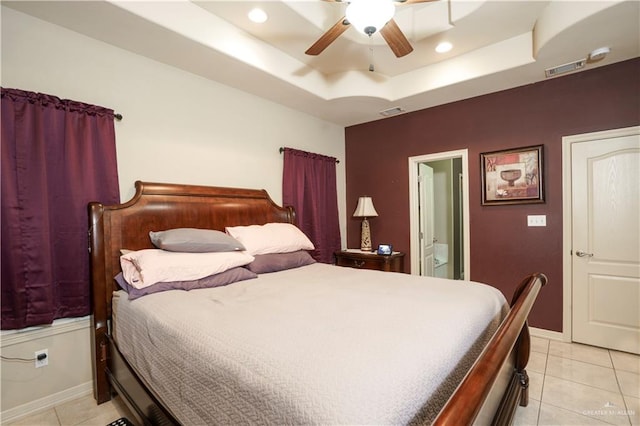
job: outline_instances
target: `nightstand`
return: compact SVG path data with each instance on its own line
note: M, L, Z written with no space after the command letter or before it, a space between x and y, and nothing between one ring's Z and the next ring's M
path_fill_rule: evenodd
M390 255L379 255L374 252L365 252L355 249L348 249L335 252L336 262L337 266L343 266L362 269L368 269L392 272L404 272L404 259L405 253L401 252L394 252Z

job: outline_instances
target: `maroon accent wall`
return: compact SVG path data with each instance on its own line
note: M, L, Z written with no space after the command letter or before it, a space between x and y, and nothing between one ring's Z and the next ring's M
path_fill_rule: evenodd
M349 247L359 247L360 221L350 216L360 195L372 196L379 217L370 219L373 244L392 243L395 250L406 251L405 270L410 271L409 200L409 186L408 157L467 148L469 155L471 276L466 278L495 285L509 298L520 279L532 272L541 271L549 277L549 284L542 291L530 317L531 326L562 332L562 136L640 125L640 58L631 60L537 83L364 124L349 127L345 129L346 150L347 241ZM544 162L545 204L481 206L480 153L544 144ZM527 227L526 216L530 214L543 214L547 216L547 228Z

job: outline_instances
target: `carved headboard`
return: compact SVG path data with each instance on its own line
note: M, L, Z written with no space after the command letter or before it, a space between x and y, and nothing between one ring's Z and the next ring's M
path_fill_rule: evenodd
M114 277L121 271L119 260L121 249L137 250L152 247L148 231L158 231L176 228L196 228L224 230L226 226L236 226L277 222L295 223L295 214L292 207L283 208L275 204L265 190L154 183L136 181L136 194L129 202L116 205L105 205L95 202L89 203L89 243L91 267L92 305L94 340L94 350L100 351L100 345L106 345L107 324L111 316L111 300L113 291L118 289Z

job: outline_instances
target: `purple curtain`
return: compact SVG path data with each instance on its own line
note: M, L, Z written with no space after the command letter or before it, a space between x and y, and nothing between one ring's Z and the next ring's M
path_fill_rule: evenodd
M319 262L334 263L333 253L341 248L341 244L337 200L336 177L336 158L297 150L285 147L284 153L283 188L283 204L295 207L298 227L307 235L314 244L315 249L311 254Z
M1 329L14 329L50 323L57 318L84 316L90 313L90 300L87 202L119 203L113 110L58 98L50 95L2 88L1 93L1 238Z

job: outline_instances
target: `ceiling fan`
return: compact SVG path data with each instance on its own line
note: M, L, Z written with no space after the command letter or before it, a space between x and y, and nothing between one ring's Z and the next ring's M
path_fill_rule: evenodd
M413 48L393 18L396 4L402 5L429 2L435 0L349 0L346 11L346 15L342 18L319 38L305 53L314 56L319 54L323 51L345 31L352 25L359 31L371 37L378 30L382 36L397 57L402 57L412 52ZM344 0L323 0L328 2L341 3Z

